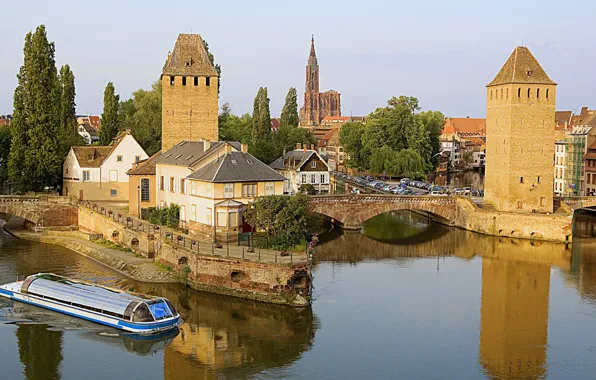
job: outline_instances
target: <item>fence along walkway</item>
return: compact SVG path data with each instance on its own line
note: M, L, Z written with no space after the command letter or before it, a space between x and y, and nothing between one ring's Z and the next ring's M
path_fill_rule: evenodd
M90 202L86 202L78 205L99 213L128 228L155 236L158 236L162 244L170 244L176 247L185 249L191 253L198 255L211 255L225 258L238 259L264 263L279 264L297 264L309 262L312 258L305 252L282 251L241 246L225 243L217 243L202 241L193 238L187 234L180 231L162 226L156 225L129 215L124 214Z

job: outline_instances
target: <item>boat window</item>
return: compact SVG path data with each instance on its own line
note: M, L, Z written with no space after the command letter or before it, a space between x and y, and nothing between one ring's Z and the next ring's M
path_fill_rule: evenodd
M152 322L155 320L154 319L149 310L149 309L146 304L140 304L134 312L133 315L133 322Z
M159 320L172 317L172 314L168 307L166 303L160 300L160 301L148 303L150 311L155 319L155 320Z
M173 306L169 300L165 299L164 300L168 306L173 315L176 315L177 313L176 309Z

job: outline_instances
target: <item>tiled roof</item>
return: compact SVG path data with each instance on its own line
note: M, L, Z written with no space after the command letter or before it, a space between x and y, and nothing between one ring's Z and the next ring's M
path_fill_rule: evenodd
M286 153L271 163L269 166L274 169L283 170L295 170L301 167L315 152L314 150L298 150L298 149Z
M199 76L208 76L213 77L218 75L209 59L208 54L203 45L203 40L199 34L179 34L173 51L169 54L161 75Z
M555 125L565 125L565 123L570 123L573 112L571 111L556 111L555 114Z
M156 175L156 164L155 159L161 155L161 150L152 156L145 160L138 162L136 168L131 169L126 173L129 175Z
M542 84L555 85L556 83L551 80L527 47L519 46L514 51L496 76L487 86L494 86L506 84Z
M282 181L286 178L250 154L236 151L227 154L213 161L191 174L186 178L218 183L243 182Z
M187 167L191 166L201 159L207 152L211 152L224 144L228 143L238 150L241 150L241 144L238 142L226 142L222 141L218 142L211 142L209 148L205 151L205 146L206 142L202 141L182 141L164 153L156 159L156 163L162 164L182 166Z
M105 159L108 157L112 150L114 146L73 146L72 148L76 157L80 167L85 168L89 168L100 167Z
M444 130L450 126L457 132L463 134L482 134L485 128L486 118L457 118L447 117L445 121L443 133L449 133Z

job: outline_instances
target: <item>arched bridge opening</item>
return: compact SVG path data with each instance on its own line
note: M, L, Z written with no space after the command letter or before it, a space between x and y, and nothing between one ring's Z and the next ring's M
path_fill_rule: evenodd
M411 196L383 195L367 195L350 194L350 195L312 196L309 201L309 211L331 218L335 224L344 229L351 230L356 230L361 228L362 223L380 214L395 211L406 210L424 213L440 223L451 225L455 222L457 207L457 199L453 197Z

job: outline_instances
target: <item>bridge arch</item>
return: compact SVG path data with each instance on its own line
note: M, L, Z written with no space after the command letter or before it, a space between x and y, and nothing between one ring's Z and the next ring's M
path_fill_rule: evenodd
M443 221L449 224L453 224L456 218L457 206L457 201L454 197L408 196L386 195L363 195L352 194L337 196L314 196L309 199L309 210L333 219L342 225L344 229L360 229L362 224L368 219L387 212L404 210L417 211L423 211L438 217Z
M16 207L9 203L5 204L0 203L0 214L5 214L15 216L21 218L25 220L36 225L40 222L41 217L39 213L28 211L20 207L16 206Z

